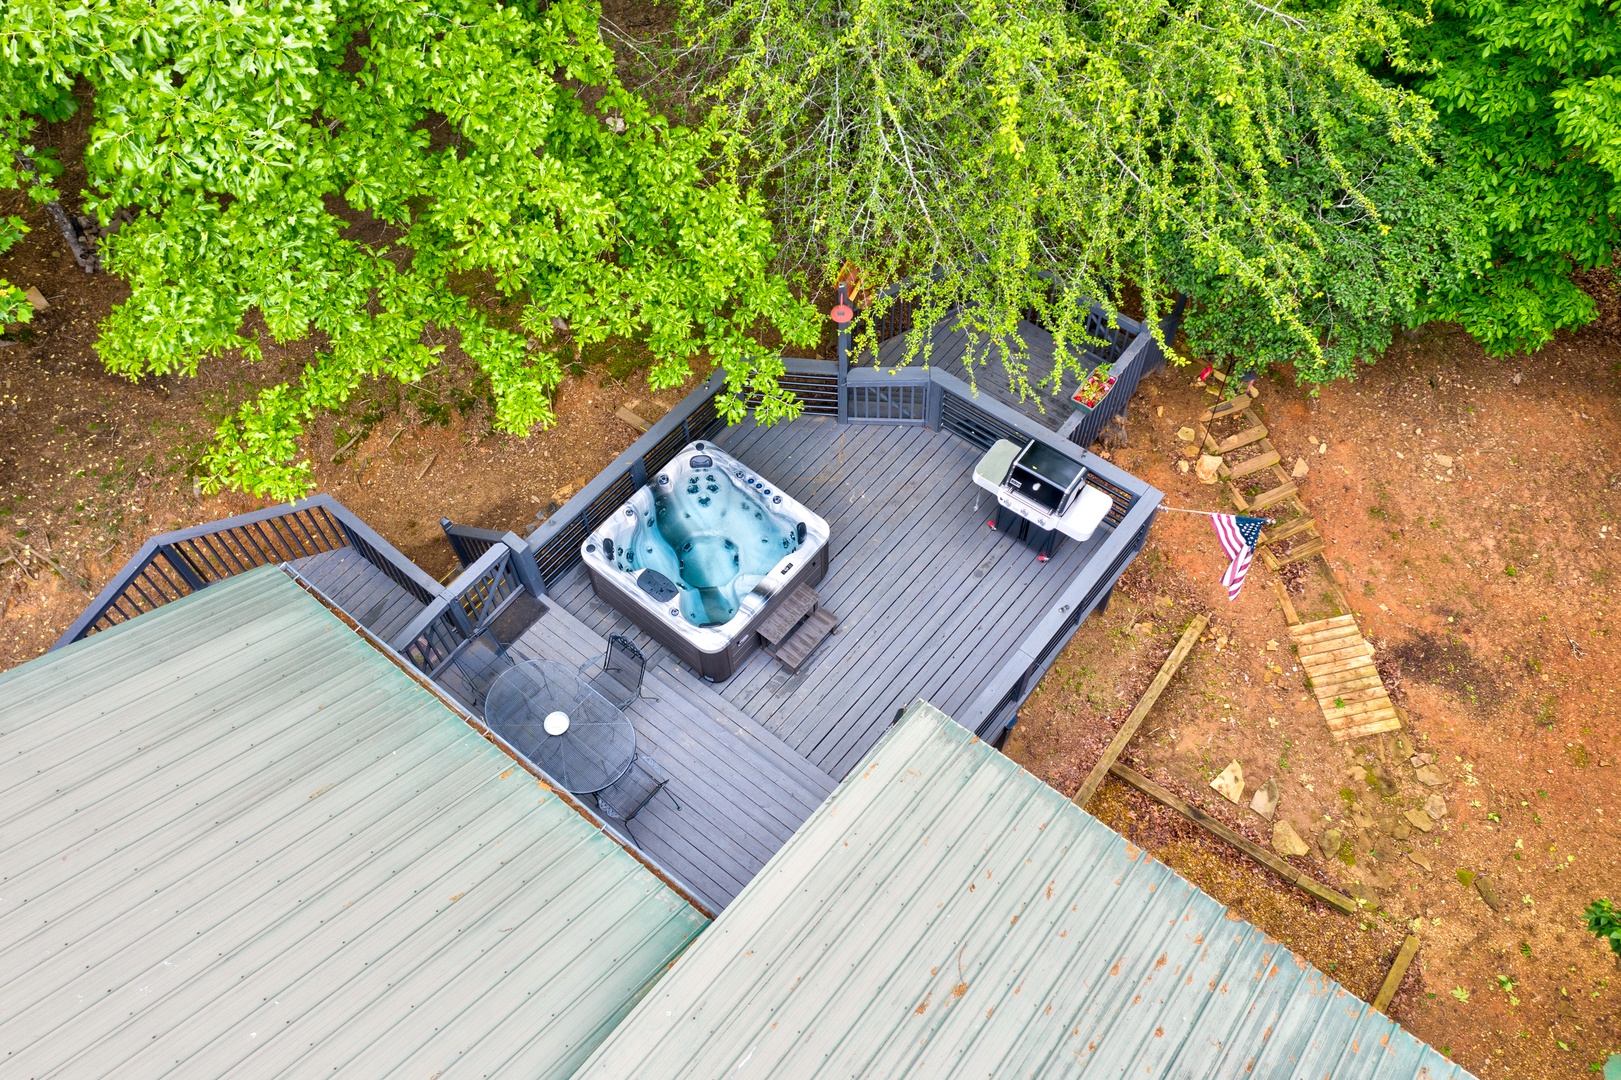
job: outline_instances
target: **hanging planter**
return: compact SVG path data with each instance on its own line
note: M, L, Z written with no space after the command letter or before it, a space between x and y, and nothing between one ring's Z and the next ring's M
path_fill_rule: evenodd
M1091 412L1105 399L1114 387L1116 379L1109 371L1109 367L1101 365L1091 372L1078 386L1071 399L1076 408L1085 412Z

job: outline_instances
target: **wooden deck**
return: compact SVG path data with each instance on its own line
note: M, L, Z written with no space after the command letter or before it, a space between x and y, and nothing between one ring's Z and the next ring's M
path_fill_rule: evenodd
M828 576L816 589L842 625L793 676L768 655L758 652L726 683L710 687L594 596L584 570L578 567L553 585L550 596L599 637L615 630L627 633L645 649L662 685L679 688L682 696L729 703L728 717L752 719L833 779L844 777L891 724L899 711L920 696L949 714L963 709L1073 579L1108 532L1104 526L1085 545L1067 541L1051 561L1040 563L1031 549L986 527L989 501L979 504L969 475L981 452L952 434L917 426L837 425L832 419L807 417L769 429L742 424L719 435L719 445L830 522L832 538Z
M651 671L646 679L643 697L625 709L637 732L638 751L653 758L671 781L628 825L629 841L691 889L715 913L724 908L836 786L833 780L707 685L681 672ZM577 666L601 661L606 640L555 603L510 649L515 660L546 658Z
M289 565L330 600L385 642L391 642L425 606L352 548L345 547L294 560Z
M990 342L982 342L977 350L970 351L967 333L953 329L950 318L936 325L931 335L932 350L927 363L970 383L978 393L988 395L1052 430L1057 430L1074 410L1070 400L1080 380L1072 371L1065 374L1060 395L1054 395L1050 386L1035 385L1049 378L1053 369L1054 345L1052 335L1042 327L1024 320L1019 325L1019 334L1028 350L1026 384L1022 391L1015 386L997 348ZM906 335L900 334L880 344L877 366L894 367L905 365ZM911 363L923 364L921 351ZM870 352L864 357L870 365Z

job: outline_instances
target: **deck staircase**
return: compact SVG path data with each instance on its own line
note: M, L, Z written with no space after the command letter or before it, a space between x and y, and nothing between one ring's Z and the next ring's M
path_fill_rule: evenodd
M838 616L823 606L817 593L807 585L798 585L784 600L756 629L765 644L765 649L789 671L797 674L812 652L832 633L839 623Z

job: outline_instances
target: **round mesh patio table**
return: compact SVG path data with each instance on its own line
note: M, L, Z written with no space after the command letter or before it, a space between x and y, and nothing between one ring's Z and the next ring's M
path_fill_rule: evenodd
M635 732L629 719L596 691L569 666L545 659L519 663L500 675L486 695L484 722L515 749L572 794L592 794L610 786L628 770L635 753Z

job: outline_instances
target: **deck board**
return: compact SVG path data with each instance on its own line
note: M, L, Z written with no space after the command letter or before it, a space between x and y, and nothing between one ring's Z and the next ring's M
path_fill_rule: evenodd
M832 534L829 573L816 589L842 624L816 651L798 675L789 675L769 654L757 653L724 685L706 685L594 596L583 569L577 567L551 589L552 598L598 636L618 630L647 645L656 680L720 700L832 777L841 778L888 728L896 710L923 696L947 712L963 708L1081 570L1107 530L1085 545L1067 541L1049 562L1040 564L1030 549L985 526L989 504L976 501L970 474L980 452L953 435L918 426L838 424L827 418L804 417L768 429L743 424L718 433L715 444L829 521Z
M337 606L384 641L392 641L423 609L424 605L360 555L354 548L345 547L294 560L289 565Z
M654 759L671 778L671 784L628 824L628 837L636 846L695 893L712 911L721 911L834 788L833 779L706 684L677 669L667 670L655 664L644 682L644 696L625 709L636 730L639 751ZM570 612L555 591L550 608L511 648L515 659L549 658L577 667L597 661L607 645L602 635Z

